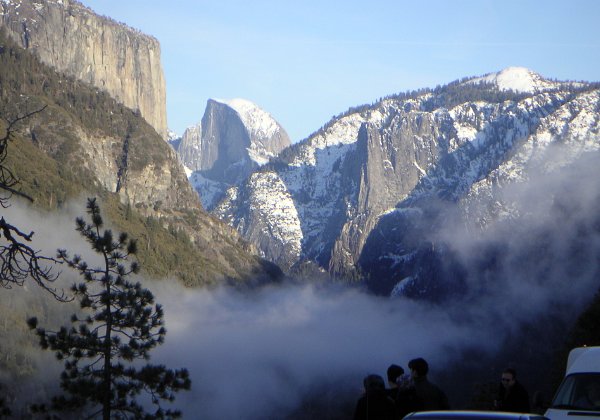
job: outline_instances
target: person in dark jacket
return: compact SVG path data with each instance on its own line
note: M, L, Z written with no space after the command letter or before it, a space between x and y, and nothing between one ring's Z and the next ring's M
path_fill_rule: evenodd
M383 379L380 375L371 374L364 378L363 383L365 393L357 402L353 420L396 420L396 415L395 406L393 400L388 397L386 393L385 384Z
M516 371L511 368L507 368L502 373L501 380L501 384L499 385L498 398L495 402L495 408L500 411L515 412L526 413L530 412L529 396L527 390L516 380Z
M416 393L417 396L422 403L421 410L427 411L434 410L447 410L450 408L446 394L436 385L428 381L427 376L429 369L428 363L422 358L418 358L410 361L408 365L411 371L411 375Z
M406 415L412 412L421 410L422 404L418 398L414 386L404 376L404 369L398 365L392 364L387 368L387 378L389 387L386 391L388 396L394 401L396 409L396 418L401 419Z

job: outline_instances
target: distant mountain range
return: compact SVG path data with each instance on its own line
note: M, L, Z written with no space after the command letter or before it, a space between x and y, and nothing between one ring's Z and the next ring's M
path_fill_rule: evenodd
M211 271L216 277L238 278L265 268L243 252L256 249L264 258L292 271L309 265L338 277L364 280L373 291L386 294L422 292L434 276L434 268L425 276L423 266L435 267L443 246L431 239L448 221L442 216L449 212L437 210L441 204L462 215L461 222L481 232L496 221L518 217L514 204L497 198L498 190L505 185L527 181L532 166L551 173L598 149L598 83L553 81L527 69L515 67L487 75L462 79L440 87L392 95L373 104L354 107L337 117L302 142L292 145L285 131L269 114L247 100L209 100L201 123L187 130L181 139L171 140L204 207L234 228L248 242L244 243L234 230L203 213L172 153L155 142L155 135L138 116L143 116L163 139L168 136L161 118L164 98L144 102L146 88L158 94L164 89L163 81L146 78L147 74L161 74L160 63L149 60L160 48L152 38L96 14L74 0L8 1L0 3L1 24L9 38L60 72L96 87L71 85L72 97L58 100L48 81L31 87L21 78L9 95L24 94L57 105L66 118L60 133L44 134L53 125L34 120L23 132L24 140L35 135L34 143L45 147L51 158L73 166L74 152L65 145L59 154L49 139L70 139L68 144L87 157L79 164L95 181L91 183L117 195L121 204L135 209L145 217L157 217L173 228L194 213L193 225L181 226L198 246L223 264ZM117 124L110 108L121 103L133 108L133 114ZM216 251L210 244L216 237L220 244L240 244L246 251ZM546 154L558 145L563 149L561 164L546 164ZM49 71L36 64L41 80L61 77L44 75ZM120 76L119 69L137 75L131 80ZM71 108L77 109L77 122L67 118ZM113 95L118 101L111 105L103 92ZM21 63L13 76L27 74ZM68 43L59 42L64 33L70 34ZM92 65L102 55L102 66ZM129 100L117 92L133 94ZM114 90L115 80L123 86Z
M480 314L503 325L512 337L503 344L502 362L516 354L525 367L547 374L552 354L563 342L576 316L597 291L600 274L600 83L553 81L525 68L509 68L496 73L462 79L440 87L392 95L373 104L354 107L339 115L305 140L292 146L285 131L269 114L247 100L209 100L202 122L177 139L167 136L162 72L154 39L96 14L74 0L1 0L0 5L0 128L24 113L43 109L19 123L5 162L20 180L20 188L35 199L35 208L60 213L71 201L97 195L109 225L138 239L138 257L145 277L176 279L188 287L225 284L249 287L281 280L281 267L307 281L328 274L387 296L402 295L444 304L452 300L454 323L461 325L461 308L487 295ZM31 356L38 347L24 321L32 308L42 308L40 316L59 319L46 298L24 288L1 294L0 358L2 399L18 405L31 391L45 386L31 379L37 365ZM577 344L594 344L598 297L579 329ZM470 371L480 354L465 350L459 374ZM505 316L518 304L520 317ZM168 137L179 156L165 141ZM24 292L15 300L12 292Z
M403 287L429 281L434 274L419 274L428 261L414 258L433 246L430 238L436 229L424 226L443 223L436 212L439 202L449 204L464 215L470 225L482 229L494 220L510 216L511 203L501 202L491 205L495 189L507 184L525 181L533 165L549 172L574 162L583 154L600 149L598 129L599 87L597 83L551 81L525 68L514 67L480 77L466 78L438 88L390 96L374 104L354 108L332 120L309 138L284 150L275 158L249 175L244 182L229 189L226 196L212 212L229 223L260 249L265 257L289 269L309 261L337 276L365 279L372 290L386 294L414 289ZM542 163L552 148L562 146L563 163L546 167Z

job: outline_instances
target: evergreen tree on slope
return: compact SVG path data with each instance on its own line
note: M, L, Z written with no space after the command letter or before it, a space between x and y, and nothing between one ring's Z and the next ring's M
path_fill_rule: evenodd
M91 219L91 224L81 218L77 218L77 229L91 245L92 249L100 255L103 264L97 268L91 268L78 254L71 258L65 250L59 250L58 258L79 272L85 282L71 286L83 313L89 312L87 316L72 315L70 328L63 327L56 331L49 331L42 328L35 329L42 347L55 351L57 358L64 361L65 369L61 376L61 387L65 392L63 396L54 397L49 407L44 405L35 407L38 411L55 410L83 410L86 418L177 418L182 414L177 410L166 410L161 407L161 400L174 401L174 392L190 389L191 382L186 369L170 370L164 366L147 364L141 367L133 362L140 359L148 361L150 350L163 342L166 331L163 326L163 311L160 305L154 303L154 297L150 291L128 281L127 276L138 271L137 262L128 263L129 256L135 253L135 241L128 240L127 233L122 233L116 241L110 230L102 230L103 223L99 207L95 199L88 199L87 211ZM148 414L137 399L142 392L148 393L157 410ZM28 322L32 329L37 327L37 319L31 318Z

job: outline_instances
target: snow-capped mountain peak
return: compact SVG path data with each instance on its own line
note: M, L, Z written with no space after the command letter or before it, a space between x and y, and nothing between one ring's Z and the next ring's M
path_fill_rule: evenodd
M255 131L260 137L267 138L271 137L279 130L279 126L272 116L268 113L249 100L238 98L226 100L220 99L212 99L216 102L224 104L228 106L237 112L245 126Z
M169 129L167 131L167 139L169 142L177 140L181 138L181 136L175 132Z
M310 259L336 275L348 272L357 267L375 274L373 278L391 279L390 273L396 273L393 280L372 281L373 290L386 294L402 288L415 289L420 277L415 275L413 258L424 249L405 238L428 234L429 219L440 199L472 218L474 227L483 228L497 218L513 216L511 204L492 200L496 187L526 179L526 169L545 159L545 152L555 145L569 145L569 158L583 151L600 150L598 108L600 93L595 84L549 80L525 68L511 67L496 73L465 79L461 82L419 93L393 96L369 106L357 107L337 117L311 136L286 151L281 158L246 179L231 198L226 197L213 212L234 226L268 258L284 267L290 267L299 262ZM281 223L285 223L286 235L277 235L271 232Z
M556 84L545 79L540 75L524 67L509 67L498 72L486 74L486 75L469 80L469 82L474 84L485 83L496 85L499 90L511 90L516 92L531 93L539 92L551 88L556 87Z
M198 172L188 177L200 195L203 205L210 210L223 195L226 189L239 183L260 166L265 164L291 143L287 134L271 115L250 101L243 99L224 100L220 99L209 99L201 123L186 130L177 151L183 163L192 170Z

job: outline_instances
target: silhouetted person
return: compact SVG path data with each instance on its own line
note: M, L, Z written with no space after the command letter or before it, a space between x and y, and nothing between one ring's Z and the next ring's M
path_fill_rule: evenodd
M363 382L365 393L357 402L354 416L354 420L395 420L396 412L394 402L387 396L384 381L382 377L378 375L371 374L364 378Z
M398 365L392 364L387 368L387 378L388 384L387 395L394 401L396 409L396 418L401 419L409 413L420 410L422 405L416 394L414 386L404 375L404 369Z
M529 396L527 390L516 380L516 371L511 368L507 368L502 372L501 383L499 387L498 398L495 402L495 408L500 411L515 412L528 413L530 410Z
M450 408L446 394L436 385L428 381L427 376L429 369L428 363L422 358L418 358L410 361L408 365L411 372L411 376L413 381L416 394L422 404L420 410L428 411L431 410L447 410Z

